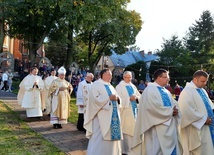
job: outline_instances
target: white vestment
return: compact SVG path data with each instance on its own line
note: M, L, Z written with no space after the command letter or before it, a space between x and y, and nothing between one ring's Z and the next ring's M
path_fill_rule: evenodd
M28 75L20 82L19 87L18 96L17 94L18 105L22 105L22 103L25 91L24 82L26 78L27 80L27 77L31 74Z
M133 94L131 95L135 95L138 100L141 96L141 95L137 89L136 86L131 83L126 83L125 81L121 81L116 87L116 90L118 94L121 98L122 100L121 105L122 103L122 108L120 109L121 119L121 124L123 135L123 140L121 141L122 147L122 153L125 154L130 154L131 152L131 146L134 133L136 119L133 112L131 100L130 102L130 96L127 90L126 86L131 86L133 89ZM137 114L137 109L135 109L134 110Z
M23 85L25 89L25 93L24 94L22 103L22 107L26 109L27 118L28 117L38 117L43 116L42 112L41 97L40 91L42 91L44 84L43 80L39 76L35 75L31 75L27 76L23 83ZM36 82L38 83L38 87L34 86L35 81Z
M72 93L73 89L70 83L68 82L64 79L56 78L52 83L49 90L49 94L51 95L52 99L51 110L50 119L50 123L53 124L67 124L67 120L70 115L70 94ZM68 88L62 91L59 90L61 87Z
M84 114L84 113L86 109L86 107L89 101L89 92L91 87L92 81L91 83L87 83L86 80L83 80L83 81L79 83L77 91L76 105L78 106L78 113L80 113ZM80 105L84 106L85 107L80 107Z
M166 93L170 100L171 106L164 106L163 100L160 93L158 89L159 84L155 83L149 83L147 87L144 91L139 101L138 117L136 123L132 147L133 152L137 155L171 155L174 149L176 148L176 154L178 155L182 154L181 146L179 142L178 129L177 127L179 122L180 117L179 114L177 116L173 116L173 108L175 105L178 109L177 103L172 97L169 91L164 88L162 90Z
M90 94L89 102L87 106L84 124L84 128L86 129L86 137L89 138L89 142L87 151L87 155L118 155L122 154L120 140L111 140L111 121L113 109L113 106L108 94L104 85L108 85L112 93L116 95L116 91L113 86L106 82L101 79L99 79L92 84ZM119 107L117 104L117 113L119 117L119 121L120 120ZM122 132L120 129L121 139L122 137Z
M56 76L52 76L52 75L48 77L44 80L44 85L43 96L42 94L43 98L43 101L44 109L46 109L45 112L45 114L50 114L51 110L51 96L49 94L49 90L52 83L56 78L57 80L57 77Z
M179 97L178 103L181 110L181 116L182 114L180 129L181 127L181 133L180 131L182 143L184 150L184 155L214 155L214 148L211 137L209 126L204 124L206 121L208 115L207 112L206 107L203 100L200 95L197 91L197 88L193 82L189 83L187 83L185 87L182 91ZM209 99L209 104L212 109L214 109L213 102ZM209 98L206 92L204 89L202 89L208 98ZM213 122L214 124L214 120L212 120Z

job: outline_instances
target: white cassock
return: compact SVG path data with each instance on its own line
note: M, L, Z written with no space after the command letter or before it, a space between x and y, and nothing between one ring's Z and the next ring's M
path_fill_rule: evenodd
M134 133L136 119L133 111L132 104L130 101L130 96L127 90L126 86L128 86L132 87L133 91L133 95L135 95L138 100L141 96L141 95L137 89L136 86L131 83L126 83L125 81L121 81L116 87L116 90L119 96L121 97L122 101L122 108L120 109L121 117L121 124L123 135L123 140L121 141L122 151L123 154L130 154L131 152L131 146ZM134 109L135 112L137 112L137 109Z
M43 95L42 94L43 98L43 101L44 109L46 109L45 112L45 114L50 114L51 112L51 96L49 94L49 90L52 83L56 78L57 80L57 77L55 76L51 76L53 75L49 76L44 80L44 84Z
M104 85L108 85L112 93L113 94L117 94L116 91L113 86L106 82L101 79L99 79L92 84L90 94L89 102L87 106L84 124L84 128L86 129L86 137L89 138L89 142L87 150L87 155L120 155L122 154L121 149L121 144L120 140L111 140L111 128L110 130L111 123L111 119L113 110L113 106L111 100L110 102L109 96ZM117 113L119 117L119 121L120 120L119 107L117 104ZM122 132L120 129L121 139L122 137Z
M169 98L172 106L164 106L163 100L160 93L158 89L159 84L155 83L149 83L147 87L143 92L141 97L139 103L138 115L136 123L134 135L133 139L132 150L136 155L171 155L176 147L176 155L182 154L182 149L179 140L178 130L178 126L180 119L180 114L174 117L172 116L173 112L173 108L175 104L178 109L177 103L172 97L169 91L163 87L162 88Z
M34 75L30 75L28 76L27 76L23 83L25 90L24 97L23 95L22 107L26 109L27 118L28 117L39 117L43 116L42 112L41 95L40 90L41 92L44 86L44 83L40 76ZM38 88L35 86L33 86L36 81L38 84Z
M91 87L92 81L91 83L87 83L86 80L83 80L83 81L79 83L77 93L76 104L78 107L78 113L80 113L84 114L86 109L86 105L88 104L89 100L89 92ZM83 105L84 107L81 108L79 105Z
M187 83L185 87L182 91L179 97L178 103L181 110L181 116L182 114L181 123L181 138L184 151L184 155L214 155L214 147L212 142L210 130L208 125L203 125L206 121L208 115L205 104L204 104L203 100L200 95L197 91L197 88L193 82L189 82L191 83ZM213 103L212 102L209 98L205 90L203 89L202 89L206 95L206 96L209 100L209 104L212 109L214 109ZM213 122L214 124L214 120L212 120Z

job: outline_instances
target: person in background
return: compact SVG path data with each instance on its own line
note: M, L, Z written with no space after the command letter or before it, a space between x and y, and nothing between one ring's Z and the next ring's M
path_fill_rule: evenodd
M8 92L12 92L12 89L11 89L13 81L13 74L9 68L8 73L8 85L9 89L8 87Z
M79 83L77 91L76 104L78 107L78 114L77 129L80 131L85 131L84 127L83 129L84 119L84 115L86 108L87 105L89 101L89 93L91 85L94 82L92 82L94 78L94 75L92 73L88 73L86 76L85 80L83 80L83 81Z
M139 84L137 79L132 79L132 82L137 88Z
M182 91L179 98L178 103L181 110L181 116L182 114L180 129L181 127L181 138L184 151L184 155L214 155L214 106L207 93L204 88L207 83L209 75L205 71L199 70L193 74L193 78L191 82L186 83L186 85Z
M62 124L67 124L67 120L70 115L70 94L72 93L73 89L72 85L68 82L65 80L66 70L64 67L60 67L58 70L58 78L54 80L53 81L50 87L49 91L49 95L50 95L52 99L50 119L50 123L53 124L53 128L55 129L59 129L62 128Z
M116 86L116 90L119 96L121 97L122 101L121 105L122 105L120 110L121 116L121 124L123 135L123 140L121 140L122 152L124 154L129 154L131 153L131 149L132 139L134 134L135 124L136 121L138 108L137 107L138 100L141 96L136 86L131 82L132 78L132 73L129 71L125 71L123 74L123 80Z
M113 86L110 84L112 77L112 72L108 69L104 69L100 71L100 79L96 81L92 84L91 89L89 96L89 102L86 108L86 113L84 123L84 127L86 130L86 136L89 140L87 151L87 155L122 155L121 148L121 144L122 134L120 117L119 106L120 98Z
M43 115L42 110L41 93L42 90L44 86L44 83L40 76L36 75L38 74L38 70L36 67L32 67L31 70L31 74L25 78L24 82L23 80L23 85L24 89L25 89L23 98L22 103L22 108L26 109L26 113L27 117L42 117Z
M178 131L178 127L180 119L180 114L177 103L173 98L171 94L165 87L169 81L169 74L167 70L163 69L159 69L154 72L154 83L149 83L147 87L144 91L139 101L138 115L137 118L134 135L132 147L132 151L137 155L182 155L182 150L181 145L179 139Z
M3 86L1 90L7 92L8 92L8 71L6 71L2 74L2 78Z
M180 93L181 93L181 89L178 83L176 83L176 85L174 89L175 99L177 101L178 101Z
M171 86L170 85L169 83L165 88L172 94L173 92L172 93L173 90Z
M146 87L143 80L140 80L140 82L138 86L138 89L141 94L142 94L143 91Z

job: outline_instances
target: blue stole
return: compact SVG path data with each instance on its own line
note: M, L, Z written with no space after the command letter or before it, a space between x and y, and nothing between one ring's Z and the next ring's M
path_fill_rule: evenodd
M214 115L213 110L212 111L210 104L209 106L209 101L207 96L201 88L197 88L199 89L196 89L199 94L201 97L203 101L207 111L208 115L208 117L212 119L212 124L210 125L209 126L211 136L213 144L214 146L214 122L213 124L214 119Z
M159 86L157 87L161 95L162 99L163 102L165 107L171 107L172 106L171 103L170 99L167 93L165 91L167 90L164 90L165 88Z
M172 105L169 97L166 91L165 89L164 91L165 88L158 86L157 87L161 95L163 103L165 107L172 107ZM175 148L174 148L172 153L170 154L172 155L176 155L176 145Z
M136 101L131 101L132 108L135 119L137 118L137 112L138 108L137 110L137 105ZM134 94L134 90L131 85L127 85L126 88L129 95L130 96L132 96Z
M121 138L120 122L117 110L117 102L115 101L111 101L113 106L113 109L111 123L111 139L114 140L120 140ZM109 96L113 94L112 93L108 85L104 85Z

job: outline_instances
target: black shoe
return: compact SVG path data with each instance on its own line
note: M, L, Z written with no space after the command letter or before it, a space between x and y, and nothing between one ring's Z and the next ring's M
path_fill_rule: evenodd
M62 128L62 125L60 124L58 124L58 128Z
M58 129L58 127L59 129L58 124L53 124L53 129Z

